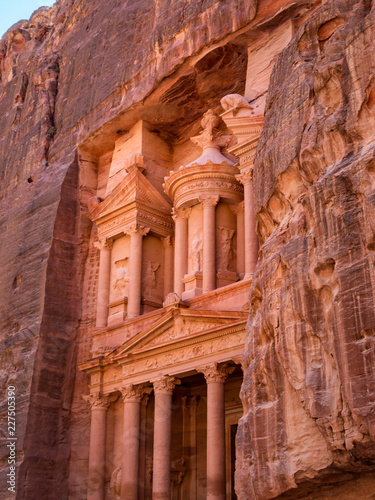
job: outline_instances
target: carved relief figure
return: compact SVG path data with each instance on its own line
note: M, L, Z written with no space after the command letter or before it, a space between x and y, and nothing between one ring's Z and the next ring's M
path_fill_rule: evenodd
M156 289L158 286L157 276L156 273L160 266L160 262L146 261L145 260L145 264L143 282L145 294L151 294L152 290Z
M128 257L125 258L115 261L115 277L113 281L113 289L117 292L116 295L127 295L127 289L129 280L128 269Z
M198 272L202 270L203 243L199 229L196 229L194 235L192 242L190 256L191 268L193 273Z
M220 233L220 239L219 260L219 264L218 269L224 271L229 270L233 256L233 247L232 242L235 231L231 229L223 227L219 227Z

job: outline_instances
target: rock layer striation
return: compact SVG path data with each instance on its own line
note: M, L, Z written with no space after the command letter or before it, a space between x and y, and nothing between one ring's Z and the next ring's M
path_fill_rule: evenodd
M374 202L375 190L374 167L374 64L373 49L375 9L371 2L354 2L344 0L326 3L308 19L278 58L271 80L267 99L264 127L258 148L254 172L254 184L259 236L263 243L251 291L251 303L244 363L245 372L242 393L245 414L241 421L237 438L237 490L240 499L273 498L289 490L282 498L334 498L316 485L357 479L357 490L338 486L336 491L346 498L372 498L373 490L366 488L366 481L374 480L375 441L374 328ZM368 471L363 480L363 492L360 480L362 471Z

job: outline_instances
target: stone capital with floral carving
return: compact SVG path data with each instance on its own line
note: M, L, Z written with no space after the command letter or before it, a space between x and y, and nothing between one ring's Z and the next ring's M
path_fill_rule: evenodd
M230 204L230 208L235 215L240 215L244 213L244 203L243 201L237 204L231 205Z
M152 389L149 384L142 384L138 385L128 384L130 385L123 386L120 390L122 397L124 403L129 402L141 402L145 394L150 393Z
M253 168L249 168L249 169L235 176L237 180L244 184L252 182L253 178Z
M162 239L163 246L164 248L168 248L173 246L173 239L170 235L163 238Z
M219 201L220 197L218 196L200 196L198 199L201 204L202 202L203 207L215 207Z
M113 239L111 238L107 238L99 240L98 241L94 243L95 248L100 249L98 250L103 251L107 250L108 251L112 249L113 245Z
M150 230L151 229L146 227L138 224L132 224L130 225L124 229L124 233L129 235L131 236L136 234L142 236L142 237L146 235L147 235Z
M228 375L234 371L235 367L227 365L226 363L222 364L215 362L203 367L198 369L198 371L204 374L207 383L217 382L220 383L225 383L226 379L227 379Z
M191 208L182 209L178 209L174 208L172 212L172 217L175 222L176 222L177 219L188 219L191 213Z
M153 381L154 393L157 394L163 394L172 395L174 390L175 386L181 384L180 380L174 377L168 376L165 376Z
M81 397L90 404L91 410L107 410L112 402L116 401L118 399L118 395L113 393L107 394L98 393L94 394L84 395Z

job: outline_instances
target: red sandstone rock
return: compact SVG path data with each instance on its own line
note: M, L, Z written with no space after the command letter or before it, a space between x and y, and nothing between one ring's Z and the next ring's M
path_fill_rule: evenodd
M218 109L220 98L229 93L244 93L248 45L254 62L259 57L259 80L251 95L261 109L275 55L283 48L302 17L311 13L319 2L234 0L198 2L154 2L143 0L135 2L59 0L52 9L39 9L29 21L17 23L3 38L0 47L0 138L1 302L2 324L1 355L1 399L8 384L17 386L18 498L65 498L86 499L89 413L80 395L88 390L86 377L75 368L89 357L96 304L95 276L98 270L97 251L89 245L91 225L83 215L97 188L94 172L105 169L115 141L141 118L157 125L169 137L186 136L209 107ZM243 399L246 411L238 439L237 491L240 498L271 498L313 478L316 482L347 480L336 487L316 486L317 498L371 498L373 478L362 471L371 470L373 457L373 347L373 229L372 225L374 172L371 147L373 123L372 32L370 2L329 1L301 29L279 59L267 101L265 129L258 152L255 180L259 230L263 245L252 292ZM304 485L297 493L306 498ZM2 461L8 453L2 444Z
M347 481L362 472L373 468L375 456L374 413L375 394L374 377L374 249L373 217L374 211L373 155L374 149L372 98L374 63L372 47L374 11L368 2L328 2L309 18L279 57L272 77L267 101L264 127L258 148L254 177L255 196L258 212L258 232L263 243L251 292L250 318L244 360L246 370L242 392L245 414L241 422L238 437L237 491L240 499L273 498L290 489L298 488L296 493L285 498L333 498L324 488L308 495L309 490L315 491L318 483ZM373 498L374 476L364 474L355 488L340 486L333 488L346 498ZM366 481L373 485L368 491Z

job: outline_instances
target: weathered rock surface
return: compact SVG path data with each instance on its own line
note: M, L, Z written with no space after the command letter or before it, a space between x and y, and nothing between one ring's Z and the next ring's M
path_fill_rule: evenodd
M263 244L251 292L251 306L244 360L245 375L241 396L246 410L237 435L237 492L240 499L268 499L283 494L280 498L374 498L375 484L374 469L375 465L374 288L375 142L374 127L375 83L374 34L375 6L372 2L344 0L324 3L302 26L276 63L267 99L264 127L260 140L254 174L255 197L258 215L258 230Z
M58 0L54 8L40 8L31 18L12 27L0 42L0 169L1 363L1 433L5 436L6 386L13 383L17 388L18 499L67 498L86 498L88 410L79 397L86 387L84 375L75 373L77 361L85 360L92 344L88 334L95 303L82 306L82 291L95 276L98 260L88 247L91 227L83 215L96 186L82 165L95 163L95 156L109 150L120 127L118 117L133 112L146 119L155 114L159 100L166 110L160 120L180 130L228 92L243 92L241 65L246 65L246 53L240 48L255 41L254 55L266 37L265 52L274 57L275 48L268 48L268 31L294 16L309 14L319 2L303 0L240 0L174 1L151 1ZM243 398L246 410L239 434L238 494L242 498L271 498L313 478L318 481L346 479L340 486L321 486L314 498L371 498L373 446L372 368L374 229L372 225L374 178L372 142L374 95L372 80L373 17L370 2L329 1L308 21L279 59L268 99L266 119L255 176L260 231L264 244L253 290ZM0 497L10 499L5 486L7 447L0 445ZM96 143L92 157L76 150L84 142L86 152ZM228 42L247 28L254 30L232 44ZM90 271L83 286L83 262ZM266 79L256 91L265 93Z

